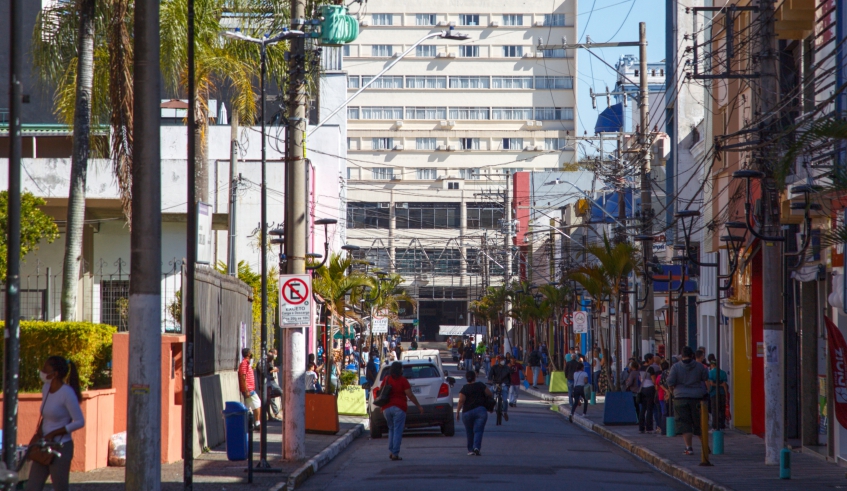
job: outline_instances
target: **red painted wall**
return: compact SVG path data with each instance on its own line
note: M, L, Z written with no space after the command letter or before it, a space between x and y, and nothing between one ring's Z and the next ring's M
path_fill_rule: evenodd
M765 429L765 406L764 383L764 358L763 349L759 349L763 344L763 319L762 296L763 291L762 278L762 272L761 251L756 254L751 263L751 304L752 364L751 387L751 432L763 438Z
M519 246L525 245L525 235L530 221L531 201L530 178L532 173L528 172L518 172L513 175L512 188L512 204L514 212L513 216L519 223L519 229L514 242Z

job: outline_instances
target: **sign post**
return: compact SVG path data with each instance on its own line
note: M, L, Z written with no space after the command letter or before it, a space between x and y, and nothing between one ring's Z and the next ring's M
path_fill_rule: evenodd
M280 326L283 328L290 328L311 327L311 304L312 288L310 275L298 275L280 275Z

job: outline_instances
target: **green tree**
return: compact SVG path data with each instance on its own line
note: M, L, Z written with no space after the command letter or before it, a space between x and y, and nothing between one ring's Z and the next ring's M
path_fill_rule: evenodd
M261 334L261 274L253 271L245 261L239 261L237 269L239 279L251 287L253 291L252 314L252 328L253 352L258 354ZM268 298L268 321L270 325L273 320L273 314L276 310L278 306L279 294L278 296L279 286L277 269L272 267L268 272L267 284ZM222 261L218 261L215 269L222 274L227 274L228 270L227 264Z
M326 264L315 271L313 282L313 290L326 301L329 315L339 317L343 315L346 296L353 293L356 288L371 285L370 280L360 272L351 270L353 259L346 254L332 253Z
M44 213L40 208L46 204L45 200L35 196L31 193L26 192L21 195L21 259L31 252L36 251L42 242L52 243L59 235L57 226L52 218ZM5 280L7 269L7 234L0 234L0 280ZM3 190L0 194L0 230L6 230L8 219L8 192Z

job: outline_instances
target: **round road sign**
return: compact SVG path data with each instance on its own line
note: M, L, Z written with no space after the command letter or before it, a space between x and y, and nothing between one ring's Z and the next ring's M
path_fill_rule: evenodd
M282 288L282 295L285 302L290 305L297 305L302 303L308 299L310 293L308 285L302 280L298 278L291 278L285 282Z

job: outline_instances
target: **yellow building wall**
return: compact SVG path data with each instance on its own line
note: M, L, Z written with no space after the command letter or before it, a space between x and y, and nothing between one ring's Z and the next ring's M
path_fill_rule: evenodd
M751 386L753 349L752 344L752 331L750 315L750 309L746 308L744 317L731 319L733 336L732 355L731 392L730 392L732 419L731 424L738 429L749 433L751 429Z

